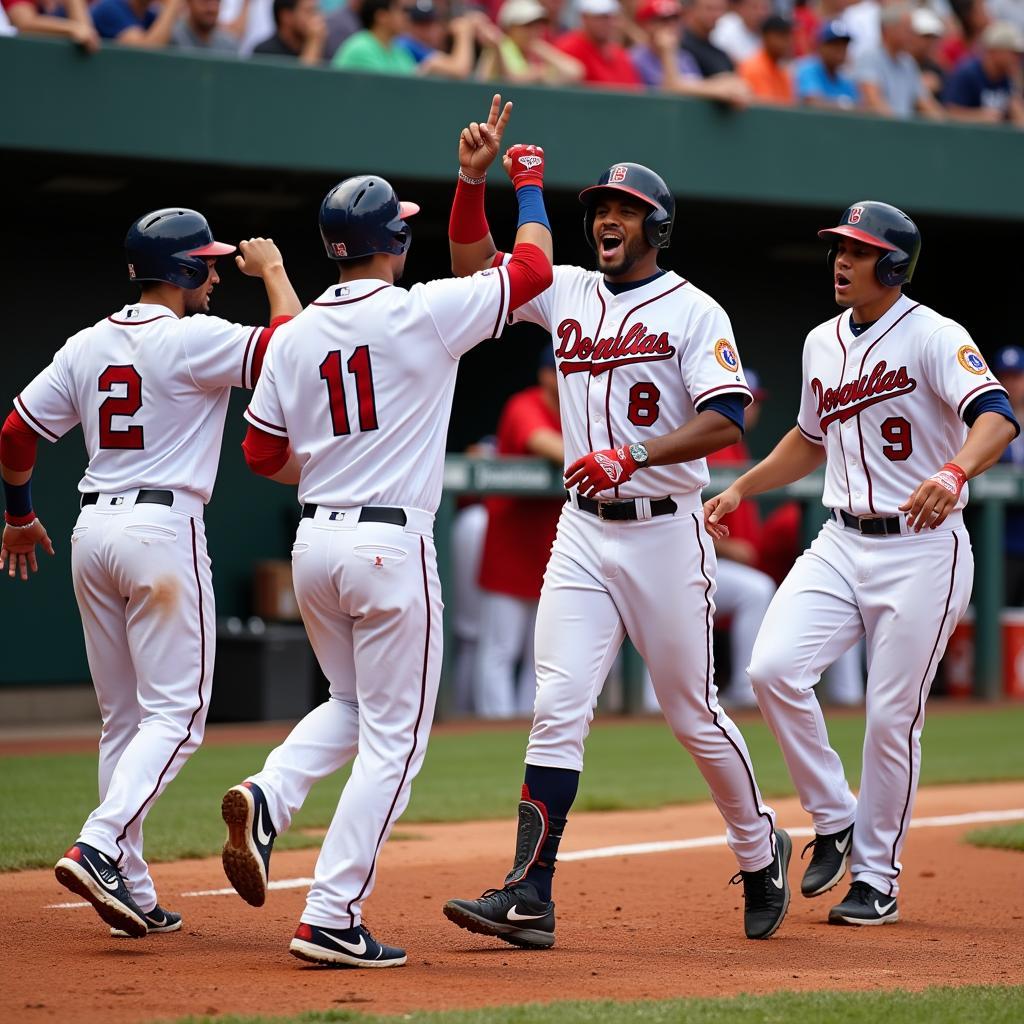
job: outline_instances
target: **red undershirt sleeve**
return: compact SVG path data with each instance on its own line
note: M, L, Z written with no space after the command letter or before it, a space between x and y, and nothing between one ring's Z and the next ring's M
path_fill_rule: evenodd
M276 436L249 425L242 447L245 459L250 469L257 474L267 477L273 476L287 463L289 456L289 443L287 438Z
M12 410L8 416L0 433L0 461L8 468L17 472L23 472L31 470L35 464L37 453L38 435L24 420L16 410Z
M292 315L283 315L273 319L267 327L262 329L256 344L252 365L252 387L254 388L259 378L268 346L272 336L278 327L292 319Z
M515 309L531 300L551 286L553 279L552 265L539 247L531 243L522 242L515 245L506 268L508 274L510 289L509 309Z

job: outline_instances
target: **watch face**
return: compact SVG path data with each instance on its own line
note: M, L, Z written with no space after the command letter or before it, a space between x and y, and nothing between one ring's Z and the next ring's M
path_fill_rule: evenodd
M648 460L649 456L644 444L637 443L630 446L630 453L634 461L639 465L645 464Z

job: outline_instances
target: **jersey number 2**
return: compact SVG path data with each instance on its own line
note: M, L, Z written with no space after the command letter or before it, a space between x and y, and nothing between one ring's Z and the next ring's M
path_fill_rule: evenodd
M117 416L131 417L135 415L142 406L142 379L133 365L113 365L107 367L98 377L98 389L102 392L111 392L115 385L125 385L124 396L106 398L99 407L100 449L144 450L144 427L137 424L116 430L112 425L112 417Z
M346 364L349 373L355 378L359 424L360 430L364 432L378 429L375 397L369 348L364 345L356 348ZM351 434L351 429L342 373L342 359L340 351L335 350L328 353L319 368L321 377L327 385L333 432L336 437Z
M881 433L884 440L889 443L883 445L882 450L886 458L894 462L906 461L912 455L912 432L910 422L903 417L889 417L881 424Z

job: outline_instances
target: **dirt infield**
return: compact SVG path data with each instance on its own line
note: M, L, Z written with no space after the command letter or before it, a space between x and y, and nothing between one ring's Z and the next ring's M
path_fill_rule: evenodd
M914 828L907 843L899 925L860 930L829 927L822 922L836 892L811 902L796 894L782 931L767 943L742 938L740 887L726 884L736 866L722 845L655 853L573 860L560 866L557 877L558 943L551 952L522 951L457 929L440 915L446 897L473 895L498 881L507 867L514 826L509 822L399 827L380 864L378 889L368 905L368 924L385 940L408 947L409 966L391 971L345 971L303 966L285 951L303 906L304 887L274 890L262 911L250 908L233 895L183 896L226 886L218 860L185 861L154 868L162 902L186 915L183 932L136 941L111 939L91 909L52 907L73 898L44 870L0 876L0 940L6 953L0 973L0 1015L7 1020L118 1024L205 1013L258 1012L267 1014L344 1006L381 1013L581 998L648 998L804 989L872 989L966 983L1024 982L1024 857L1019 853L976 849L959 841L969 825ZM722 824L712 805L650 811L580 814L573 819L563 848L577 853L617 844L720 837ZM921 791L915 818L1024 808L1024 783L929 788ZM271 877L286 880L311 875L316 851L276 853ZM776 804L782 826L806 826L806 818L793 800ZM789 878L797 887L802 867L795 860Z

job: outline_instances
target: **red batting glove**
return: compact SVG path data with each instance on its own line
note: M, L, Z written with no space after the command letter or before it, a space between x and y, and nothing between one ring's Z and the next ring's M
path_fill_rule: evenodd
M506 169L516 190L528 185L533 185L543 188L543 179L545 163L544 152L541 147L533 145L518 144L511 147L507 152L508 163Z
M952 494L958 500L963 487L967 481L967 475L963 469L954 463L948 461L940 470L929 478L937 483Z
M627 446L622 446L616 449L594 451L576 461L565 472L565 483L567 488L577 487L579 494L585 497L591 497L600 492L623 484L630 479L638 467Z

